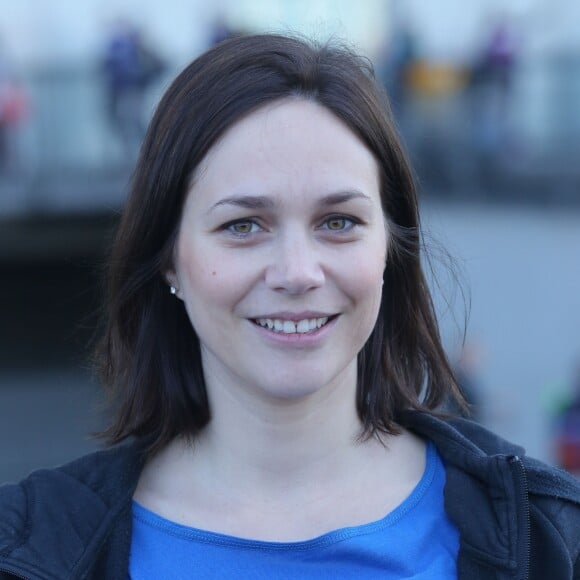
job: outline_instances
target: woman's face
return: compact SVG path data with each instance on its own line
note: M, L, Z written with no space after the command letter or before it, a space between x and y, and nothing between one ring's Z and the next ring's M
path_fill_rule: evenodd
M356 386L356 357L373 329L379 309L388 237L381 207L378 164L370 152L348 127L322 106L306 100L288 99L263 107L231 127L200 164L185 204L174 256L174 268L167 277L176 286L200 341L204 372L210 396L212 384L227 385L270 400L303 398L346 381Z

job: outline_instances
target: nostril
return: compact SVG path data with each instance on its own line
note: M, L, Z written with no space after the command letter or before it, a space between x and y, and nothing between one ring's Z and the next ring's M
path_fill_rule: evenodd
M319 264L315 263L294 263L290 265L285 265L278 263L269 268L266 273L266 282L269 287L273 289L286 291L292 293L302 293L321 286L325 283L325 276L323 270Z

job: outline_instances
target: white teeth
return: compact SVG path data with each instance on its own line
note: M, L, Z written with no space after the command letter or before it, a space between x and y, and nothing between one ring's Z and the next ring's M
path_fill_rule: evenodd
M305 333L309 331L310 329L310 321L305 319L306 320L303 320L299 321L296 327L296 332L301 333Z
M307 333L322 327L328 322L328 317L324 317L320 318L304 319L297 322L279 319L261 318L255 320L256 323L261 326L280 333L290 334L297 333L302 334Z

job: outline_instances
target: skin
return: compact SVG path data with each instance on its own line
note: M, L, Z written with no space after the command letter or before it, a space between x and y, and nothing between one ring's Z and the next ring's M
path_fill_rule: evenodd
M412 491L424 469L424 442L407 432L384 440L357 441L361 426L355 408L357 355L373 329L379 309L388 242L388 231L381 206L378 163L362 142L339 119L318 104L300 99L288 99L263 107L232 126L206 156L193 179L180 224L173 269L167 273L168 282L176 288L200 340L204 373L213 418L192 447L178 438L144 469L135 497L140 503L169 519L192 526L243 537L281 541L302 540L341 527L366 523L383 517ZM282 334L256 324L257 319L300 320L329 318L325 326L303 334Z

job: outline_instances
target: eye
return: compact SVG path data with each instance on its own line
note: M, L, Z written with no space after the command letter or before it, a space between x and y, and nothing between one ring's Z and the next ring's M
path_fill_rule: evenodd
M255 222L251 220L238 220L240 221L231 222L225 225L224 229L234 235L242 237L251 234L255 233L263 229Z
M341 231L350 230L355 224L355 220L351 219L344 216L331 216L323 222L322 229L327 229L327 230L340 232Z

